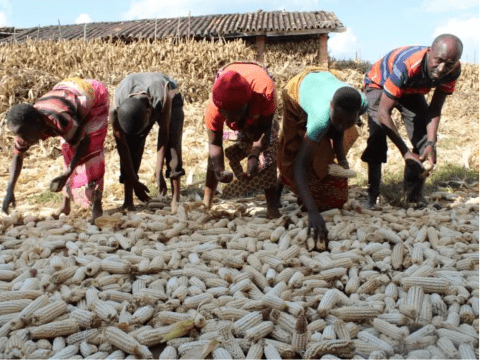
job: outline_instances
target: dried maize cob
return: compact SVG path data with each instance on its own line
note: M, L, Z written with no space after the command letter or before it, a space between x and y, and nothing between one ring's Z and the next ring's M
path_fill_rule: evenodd
M71 279L75 274L78 268L77 266L72 266L56 272L52 274L52 277L55 284L59 284Z
M280 359L282 358L278 351L277 350L273 345L266 345L264 349L264 354L266 359Z
M270 339L265 337L264 342L265 340L265 345L271 345L276 348L276 349L281 356L283 358L287 358L289 359L294 357L295 356L295 352L290 344L288 344L275 340Z
M344 307L333 309L329 312L333 315L345 321L362 321L370 319L378 316L380 311L371 307L362 307L350 306L348 307Z
M346 169L339 165L335 164L330 164L328 167L328 174L332 176L338 177L349 178L357 176L355 171L350 169Z
M93 307L93 311L104 321L109 322L109 323L118 321L118 314L116 310L110 305L107 302L99 300L97 301L96 301Z
M461 359L475 359L478 357L475 353L472 345L470 344L465 343L461 343L458 348L459 354Z
M445 337L449 339L456 345L460 345L461 343L465 343L470 344L474 346L478 345L478 339L474 338L473 336L467 335L458 331L451 330L449 329L444 329L442 328L437 330L438 336L441 337Z
M269 319L271 319L275 324L280 326L283 329L289 332L293 332L295 328L296 320L293 316L287 313L286 313L275 309L270 312Z
M396 339L403 340L406 336L410 335L406 332L404 328L399 328L396 326L387 322L387 321L378 318L373 320L373 324L374 328L378 330L380 332L392 338L392 339Z
M79 352L79 345L75 344L74 344L66 347L58 352L57 352L50 358L59 359L70 359Z
M260 339L265 337L270 333L272 332L274 327L274 323L270 321L265 321L261 323L260 324L250 328L245 331L245 338L249 340L254 342Z
M287 305L285 301L279 297L272 294L267 294L262 297L261 302L262 305L273 309L279 309L277 310L283 311L287 309Z
M115 346L121 350L127 353L139 356L143 358L153 358L151 353L146 346L142 345L130 335L117 328L111 326L106 328L105 333L108 342Z
M338 294L338 290L334 289L329 289L324 295L321 300L317 309L318 315L322 317L326 316L331 309L333 309L338 302L339 300Z
M407 290L413 286L420 286L426 293L430 293L447 294L451 291L449 282L446 279L426 277L406 277L401 280L401 284L402 284L405 290Z
M175 347L171 346L167 346L161 353L160 352L159 359L170 360L178 359L177 351Z
M212 355L213 355L213 359L233 359L231 355L225 348L221 347L217 347L213 352Z
M72 320L63 320L61 321L57 321L47 324L36 327L30 328L30 334L33 339L37 339L54 338L54 337L70 335L79 331L79 327L76 321Z
M122 350L117 350L115 351L114 351L109 355L106 357L104 358L107 360L111 360L124 359L126 355L125 354Z
M102 321L100 317L96 314L90 311L79 309L77 309L70 314L70 317L76 321L81 327L90 328L95 328L99 327L102 323Z
M393 268L397 270L401 268L404 260L403 254L404 252L404 246L403 242L398 242L394 247L391 256L391 263Z
M204 294L194 296L186 298L183 304L188 309L196 308L203 304L209 303L213 300L214 296L213 295L208 293L204 293Z
M232 331L238 336L243 336L247 330L258 325L262 323L263 319L262 314L259 310L254 312L248 313L238 320L233 324Z
M37 310L32 314L31 319L32 324L36 326L45 324L59 317L65 313L67 308L67 304L63 300L59 300L49 304Z
M418 348L417 343L423 338L427 336L430 336L435 334L435 328L433 325L429 324L416 331L405 337L405 343L408 349L413 350Z
M361 356L368 358L372 352L376 351L380 351L380 347L378 346L362 340L356 339L355 338L352 342L355 347L355 352Z
M359 332L357 336L361 340L365 341L374 345L378 346L380 350L384 351L387 355L392 355L394 352L393 348L390 344L368 332L364 330Z
M442 337L440 336L437 341L436 345L442 352L446 354L448 358L457 358L459 355L457 349L449 337Z
M437 249L438 245L438 239L437 230L434 230L436 229L432 227L428 227L427 230L427 237L433 249Z
M79 348L80 352L83 357L86 357L98 351L98 350L97 346L88 343L84 341L82 343L81 341Z
M252 345L248 351L247 356L246 354L246 359L251 360L258 360L262 359L264 351L264 343L263 339L260 339L259 341L253 344Z
M322 355L329 354L337 355L342 358L352 358L355 352L354 348L354 344L352 341L338 340L329 340L311 344L307 349L304 355L304 359L319 359Z
M8 314L13 313L20 312L31 303L32 303L32 300L28 299L18 299L20 300L15 300L0 302L0 315Z

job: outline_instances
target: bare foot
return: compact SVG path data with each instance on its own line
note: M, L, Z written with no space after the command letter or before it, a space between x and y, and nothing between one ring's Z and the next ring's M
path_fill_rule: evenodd
M95 219L103 215L102 200L102 192L98 190L95 190L93 203L92 212L92 217L90 220L91 224L94 224Z
M136 210L136 206L135 208L134 204L125 204L125 203L121 206L121 210L134 211Z
M267 209L266 214L267 218L271 219L278 218L282 215L281 214L279 211L277 206L267 206Z
M171 214L176 214L179 206L179 204L176 200L172 200L171 203Z
M93 226L95 223L95 219L102 216L103 215L103 211L101 207L99 209L95 207L92 210L92 216L89 221Z
M70 199L66 197L64 197L62 206L55 212L54 216L57 218L62 214L69 215L71 211L71 208Z

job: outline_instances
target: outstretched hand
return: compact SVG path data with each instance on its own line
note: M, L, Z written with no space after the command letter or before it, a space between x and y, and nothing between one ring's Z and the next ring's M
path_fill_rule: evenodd
M436 152L433 146L429 145L425 148L425 149L421 156L419 157L422 162L426 160L428 160L432 165L435 164L436 164Z
M247 172L243 174L244 178L248 180L250 180L258 173L259 163L259 159L256 157L251 157L248 159L247 166Z
M65 185L68 179L69 175L67 174L63 174L53 179L50 184L50 190L53 192L60 192L63 188Z
M13 191L7 191L7 192L3 201L2 207L2 211L7 214L8 214L8 208L11 203L14 208L15 206L15 197Z
M139 181L137 181L134 185L133 187L135 194L139 200L140 200L143 202L147 202L150 200L150 196L147 195L148 192L149 194L149 190L147 186Z
M315 241L320 240L325 242L325 248L328 249L328 232L325 221L318 211L316 210L308 212L309 216L308 230L307 233L309 237L312 229L313 234L313 238Z

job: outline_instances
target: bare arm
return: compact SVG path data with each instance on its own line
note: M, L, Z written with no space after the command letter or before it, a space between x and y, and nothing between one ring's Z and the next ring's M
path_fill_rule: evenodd
M215 132L207 128L208 139L209 145L209 155L213 163L215 173L225 170L224 157L223 144L222 135L222 131Z
M343 140L343 132L341 132L338 137L334 138L333 141L333 146L334 150L337 160L338 164L344 167L345 168L349 168L348 162L346 158L346 155L344 151Z
M324 219L320 214L315 205L307 180L307 169L311 166L316 143L308 138L307 134L305 134L298 154L297 155L294 166L294 174L296 186L302 200L309 214L309 226L308 231L310 234L310 229L313 228L314 237L327 241L327 231Z
M420 161L428 160L432 164L436 164L436 148L435 144L437 140L437 133L441 115L441 111L445 102L447 94L444 93L437 88L434 93L432 100L429 107L427 121L427 140L429 143L425 148L423 152L420 157Z
M272 128L272 123L274 114L267 116L261 116L257 124L257 128L255 130L255 134L254 141L252 145L252 149L248 159L247 167L247 171L244 175L247 179L251 179L258 173L259 163L259 157L260 153L267 149L269 140L271 136Z
M435 142L437 138L437 133L441 115L441 111L445 102L447 95L438 89L436 89L433 95L432 100L429 107L429 112L427 122L428 122L427 129L427 140Z
M14 156L10 169L10 174L5 197L2 206L2 211L8 214L8 208L11 203L15 207L14 189L17 181L22 169L23 165L23 160L24 156L22 152Z
M266 149L268 142L271 137L272 125L274 114L268 116L260 116L258 123L260 130L259 139L253 142L252 146L252 150L251 154L258 156L260 155L260 153Z
M70 175L71 175L88 148L90 142L90 138L86 133L84 137L75 147L75 151L71 161L66 170L63 174L53 179L50 184L50 190L53 192L58 192L62 190L66 183Z
M378 111L380 124L383 128L390 139L397 147L401 153L403 157L410 151L408 147L399 134L397 129L392 119L391 115L394 107L396 103L396 101L390 98L383 92L380 102Z

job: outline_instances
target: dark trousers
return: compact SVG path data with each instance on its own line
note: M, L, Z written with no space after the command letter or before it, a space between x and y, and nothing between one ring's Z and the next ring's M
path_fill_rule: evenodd
M166 168L166 172L165 176L168 178L174 179L185 174L185 170L183 169L182 154L182 141L184 117L183 106L183 101L181 95L177 94L172 100L172 104L171 117L169 127L169 138L165 154ZM146 137L149 133L134 135L125 135L135 173L137 174L140 167L145 145ZM125 171L122 165L120 167L120 183L124 183L125 175ZM164 129L159 127L158 132L158 137Z
M422 154L426 146L427 138L427 118L429 106L424 95L416 94L404 96L400 99L395 107L400 111L406 128L407 135L413 146L413 152L417 154ZM383 90L379 89L371 88L367 86L365 93L368 101L368 115L369 137L367 141L367 146L361 157L362 161L369 163L387 163L387 135L379 123L378 112L379 105Z

